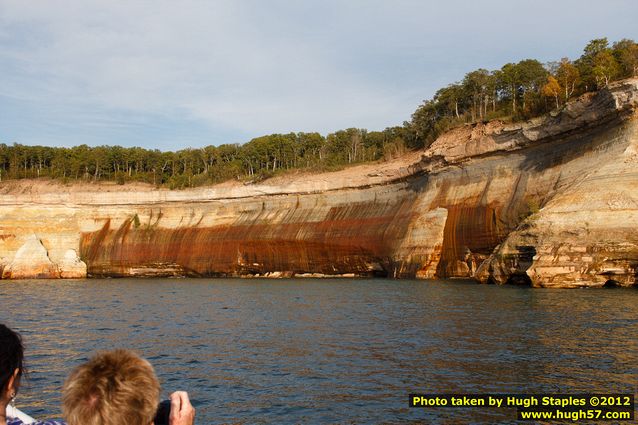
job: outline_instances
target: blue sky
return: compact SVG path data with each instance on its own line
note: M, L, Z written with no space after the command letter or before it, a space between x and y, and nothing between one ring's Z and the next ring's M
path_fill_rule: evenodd
M59 146L115 144L169 150L249 141L252 137L279 132L318 131L324 134L352 126L376 131L406 121L417 106L442 86L461 79L466 72L482 67L490 70L528 57L546 61L578 57L588 40L607 36L611 42L624 38L638 39L638 2L634 0L608 0L595 7L583 1L533 1L293 0L172 1L0 0L0 142Z

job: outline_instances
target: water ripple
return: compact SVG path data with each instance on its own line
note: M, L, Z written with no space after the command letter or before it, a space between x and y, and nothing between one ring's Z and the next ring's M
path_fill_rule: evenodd
M188 389L198 412L198 423L386 423L407 422L452 423L508 422L513 412L495 411L407 409L408 392L495 392L518 393L545 392L632 392L638 379L638 341L635 337L638 321L638 290L535 290L527 288L504 288L457 282L428 282L369 280L140 280L116 279L81 281L24 281L0 285L0 300L4 308L0 320L24 334L30 374L19 396L18 406L37 417L60 417L60 389L67 374L97 350L125 347L137 350L152 362L162 383L164 397L176 389Z

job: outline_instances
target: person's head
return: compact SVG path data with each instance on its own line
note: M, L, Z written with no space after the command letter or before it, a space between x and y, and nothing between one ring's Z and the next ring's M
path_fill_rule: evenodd
M24 349L20 335L13 331L3 324L0 324L0 403L7 404L11 398L13 398L17 392L22 374L24 369L23 367Z
M117 350L98 353L86 363L79 366L71 374L63 387L63 413L69 425L150 425L154 418L159 401L160 385L151 364L131 351L119 349Z

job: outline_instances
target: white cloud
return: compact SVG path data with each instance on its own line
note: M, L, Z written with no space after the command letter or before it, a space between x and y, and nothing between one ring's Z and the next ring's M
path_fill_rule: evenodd
M3 71L0 95L30 103L40 103L57 110L56 119L63 120L65 111L83 110L88 123L122 124L122 115L145 116L204 123L213 132L252 134L301 130L326 132L352 126L378 129L405 121L418 103L439 86L457 79L469 69L518 59L507 56L551 37L531 32L540 25L531 26L526 37L512 37L512 29L521 30L520 13L540 13L544 8L521 3L515 10L496 3L468 6L467 2L387 1L287 1L279 0L177 1L112 1L50 0L46 1L0 0L0 65ZM140 119L131 119L131 126L138 132ZM627 9L633 3L617 1ZM619 16L632 15L625 9ZM561 51L561 45L548 51Z
M341 116L371 115L387 112L387 107L376 107L374 103L386 103L389 96L356 76L340 70L330 46L323 46L287 33L283 26L286 22L265 22L244 3L181 1L178 8L174 2L123 3L103 2L45 2L37 4L17 1L3 3L3 21L12 23L25 32L37 27L36 34L25 38L24 45L5 46L2 53L21 65L22 74L12 76L14 84L5 95L29 95L34 101L45 96L58 97L60 102L80 102L105 108L123 109L135 112L162 114L186 113L214 124L258 132L280 131L299 128L325 128L342 121ZM374 118L354 120L353 124L373 124ZM268 31L271 24L276 27L272 34Z

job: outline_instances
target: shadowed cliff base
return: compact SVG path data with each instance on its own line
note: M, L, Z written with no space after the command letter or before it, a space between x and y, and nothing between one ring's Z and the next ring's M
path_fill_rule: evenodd
M24 188L11 182L0 190L0 254L5 278L31 277L23 265L32 264L34 277L49 269L49 277L60 277L72 263L81 272L81 259L89 276L359 276L375 275L402 278L473 278L482 282L552 287L610 286L611 280L622 286L635 285L638 260L638 172L638 145L637 130L638 79L621 81L594 95L587 95L552 114L525 123L513 124L494 122L463 126L442 135L427 149L384 163L363 165L331 173L288 176L245 186L238 183L181 191L150 188L136 191L116 186L56 186ZM77 262L66 254L70 249L79 254ZM39 243L27 240L34 234Z

